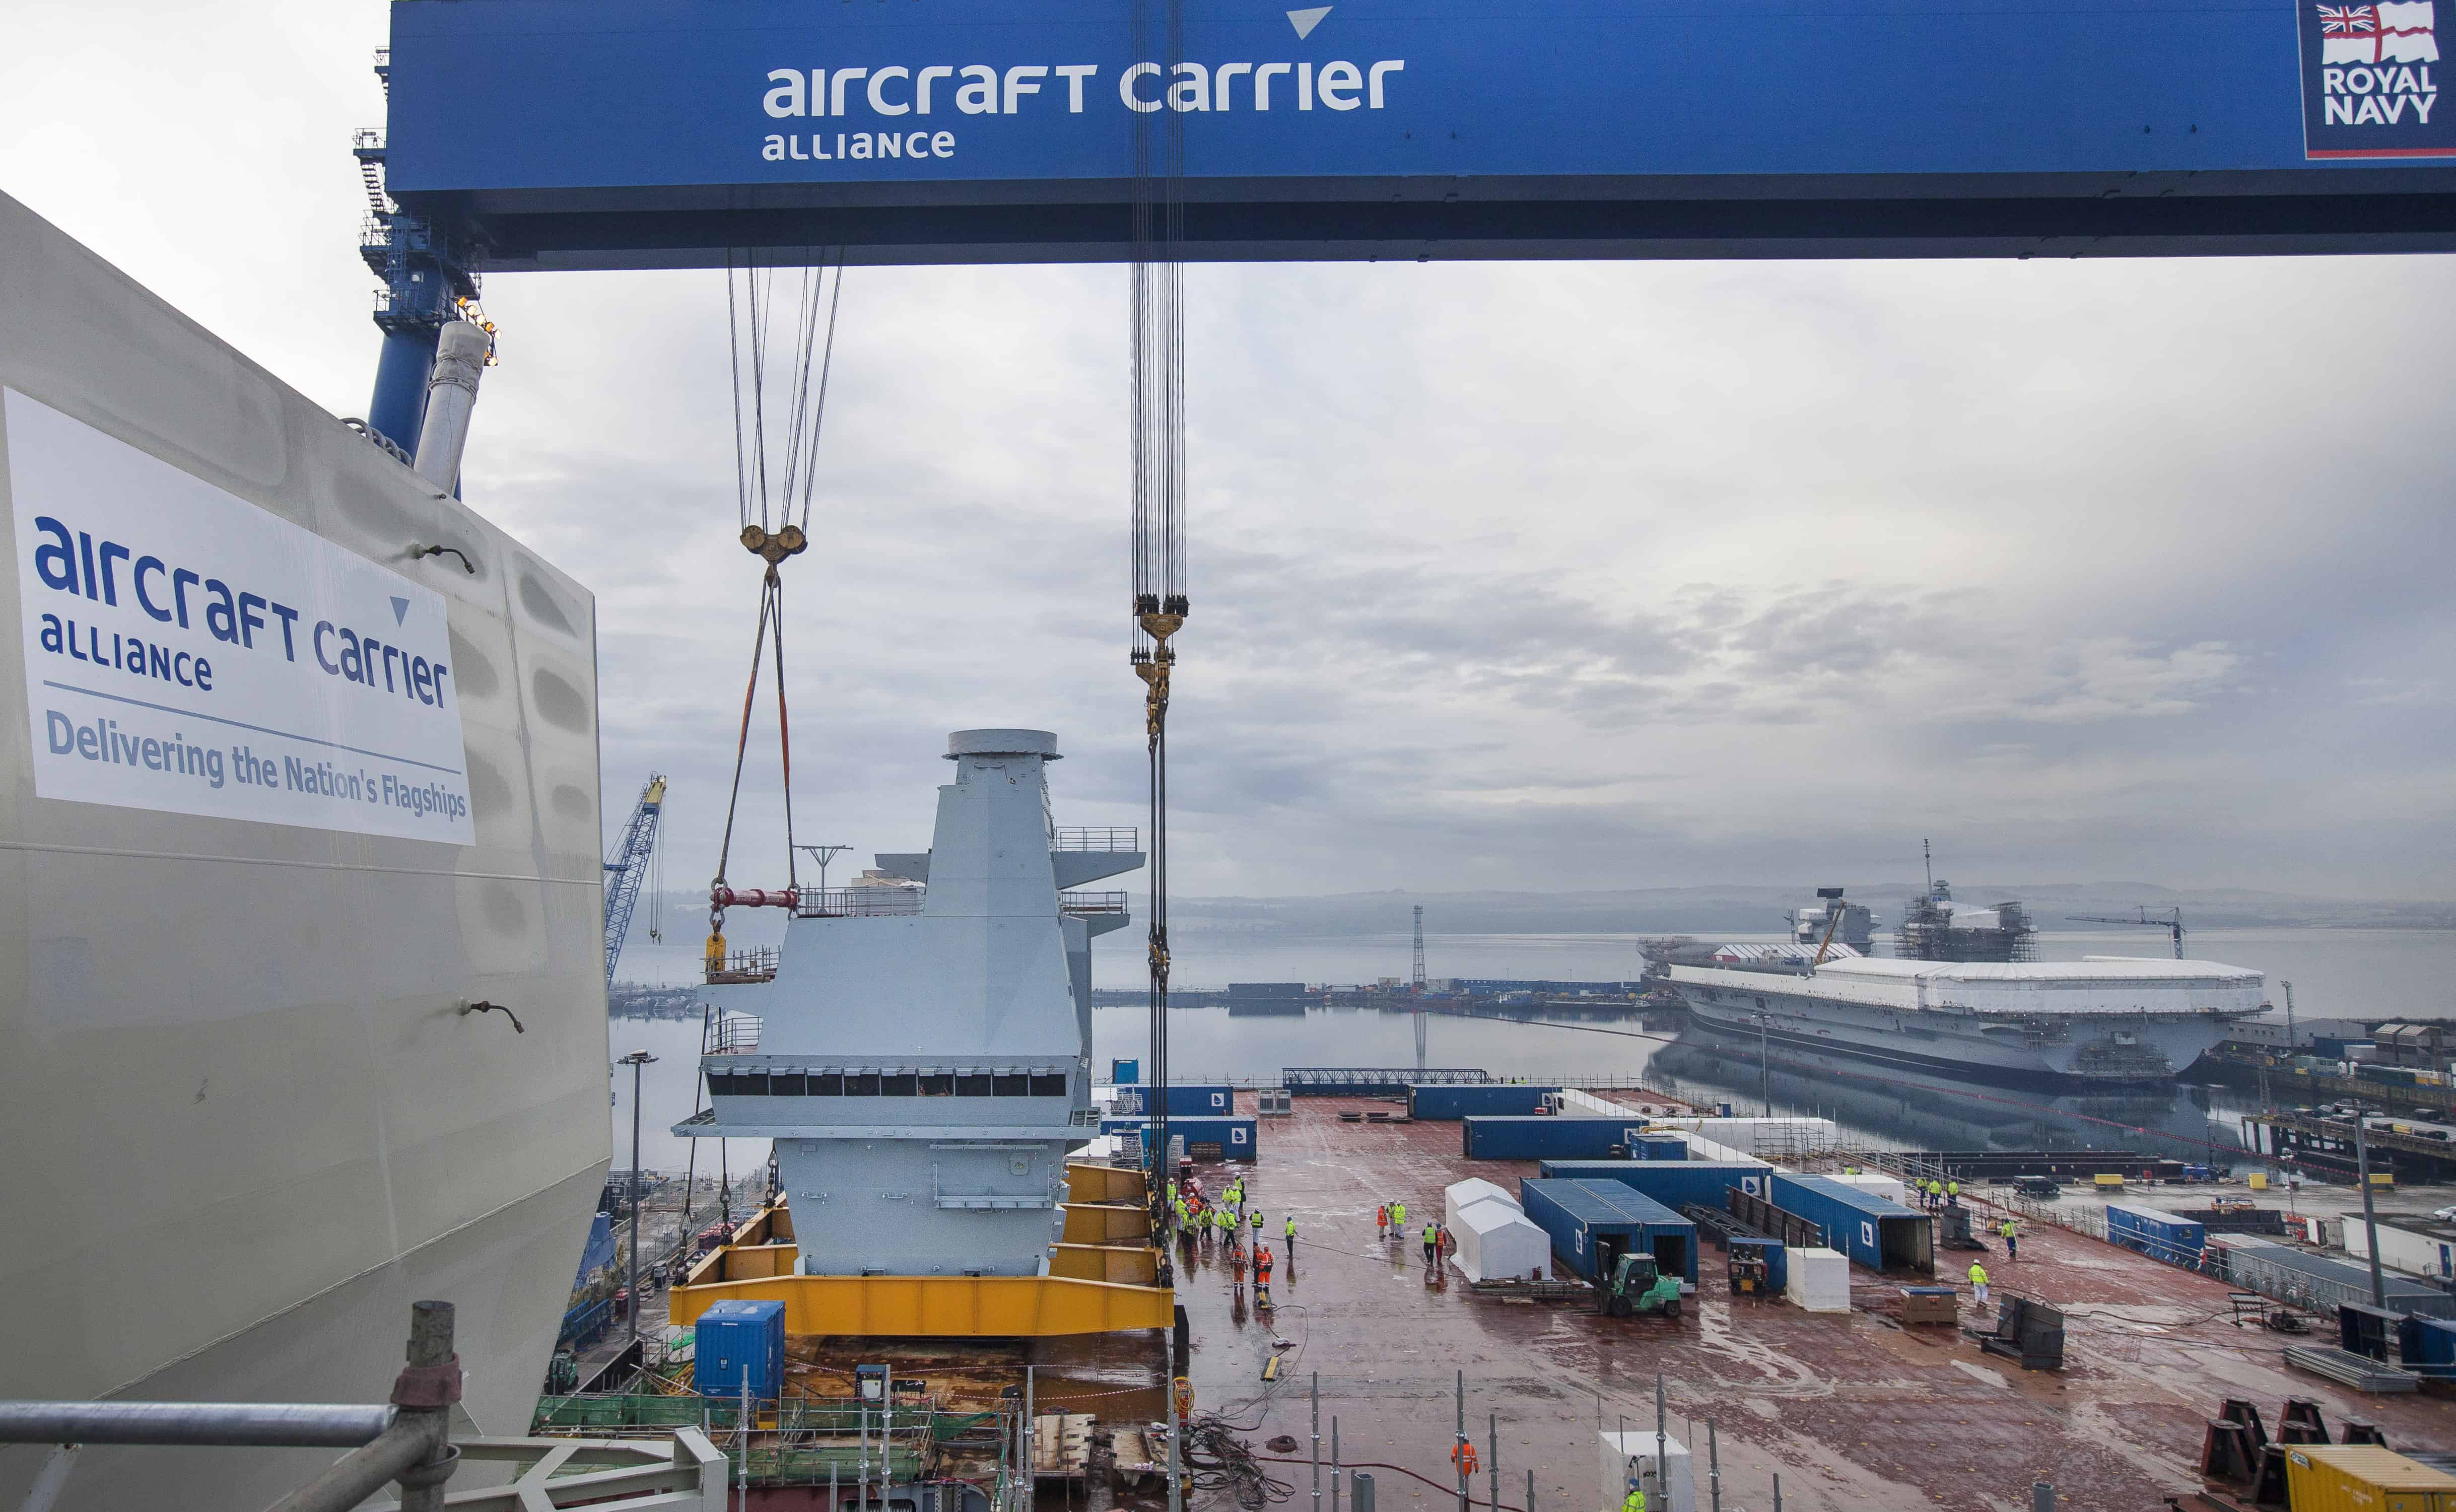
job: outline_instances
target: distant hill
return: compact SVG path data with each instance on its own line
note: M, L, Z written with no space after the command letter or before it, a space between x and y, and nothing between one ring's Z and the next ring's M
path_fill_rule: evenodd
M1487 933L1769 934L1782 930L1785 912L1815 900L1813 883L1792 888L1722 886L1567 892L1484 891L1428 892L1388 891L1288 897L1177 897L1172 900L1172 929L1186 933L1292 937L1405 933L1411 927L1411 906L1424 905L1428 932L1446 935ZM2025 903L2042 932L2106 928L2067 922L2073 914L2132 914L2142 904L2159 912L2180 906L2187 930L2318 927L2456 929L2456 903L2338 899L2234 889L2177 889L2145 883L1956 884L1955 898L1981 905L2011 899ZM736 909L727 915L727 939L738 948L774 945L781 936L786 916L779 910ZM1880 932L1890 932L1919 883L1852 886L1849 899L1873 909ZM667 912L692 940L706 916L706 893L667 892ZM1131 893L1138 913L1143 900L1138 887Z
M1770 933L1782 930L1786 912L1815 900L1813 884L1795 888L1702 887L1549 893L1495 891L1422 893L1397 890L1288 898L1179 897L1172 900L1172 929L1181 931L1299 935L1383 934L1409 930L1413 905L1424 905L1428 933ZM2159 913L2180 906L2187 930L2302 927L2456 928L2456 904L2382 900L2348 900L2240 889L2174 889L2143 882L1954 885L1956 899L1983 905L2010 899L2024 903L2041 931L2093 930L2106 927L2067 921L2074 914L2133 915L2140 905ZM1879 931L1889 931L1920 888L1917 883L1853 886L1849 899L1873 909Z

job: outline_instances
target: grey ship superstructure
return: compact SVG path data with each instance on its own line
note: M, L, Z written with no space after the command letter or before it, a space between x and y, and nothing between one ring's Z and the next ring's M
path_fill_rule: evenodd
M707 997L724 1013L716 1051L703 1058L712 1108L673 1130L684 1135L770 1137L807 1276L1043 1275L1062 1219L1065 1155L1097 1132L1090 1093L1090 939L1127 923L1124 894L1066 890L1141 867L1131 830L1057 831L1049 821L1046 766L1058 758L1054 735L1032 729L973 729L949 736L955 781L940 788L932 848L927 854L881 855L879 869L927 886L802 893L768 981L710 986Z

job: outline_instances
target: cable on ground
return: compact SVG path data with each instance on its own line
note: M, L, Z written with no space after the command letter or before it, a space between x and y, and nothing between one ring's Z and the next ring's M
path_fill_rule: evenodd
M1192 1472L1196 1492L1229 1492L1238 1507L1255 1512L1273 1503L1285 1502L1294 1495L1294 1483L1275 1478L1262 1468L1263 1457L1256 1456L1249 1442L1237 1435L1257 1430L1234 1424L1217 1413L1197 1414L1188 1423L1180 1462Z

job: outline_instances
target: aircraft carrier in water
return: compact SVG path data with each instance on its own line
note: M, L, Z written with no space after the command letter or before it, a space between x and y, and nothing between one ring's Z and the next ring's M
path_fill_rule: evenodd
M1727 946L1677 952L1665 963L1669 982L1702 1029L1820 1054L1834 1054L1997 1084L2052 1089L2166 1083L2225 1037L2231 1024L2265 1011L2264 973L2209 961L2093 956L2077 961L1942 962L1815 953L1795 947Z

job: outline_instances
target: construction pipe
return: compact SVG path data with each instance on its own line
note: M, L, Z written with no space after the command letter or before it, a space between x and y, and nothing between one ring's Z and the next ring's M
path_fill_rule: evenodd
M416 470L448 495L456 489L477 394L492 337L485 330L467 320L454 320L441 327L416 452Z
M0 1442L152 1444L352 1448L373 1441L393 1425L398 1410L390 1406L276 1403L96 1401L0 1401Z
M794 909L798 907L800 895L797 889L739 889L725 886L716 886L711 889L711 906L718 908L745 907L749 908L769 907Z

